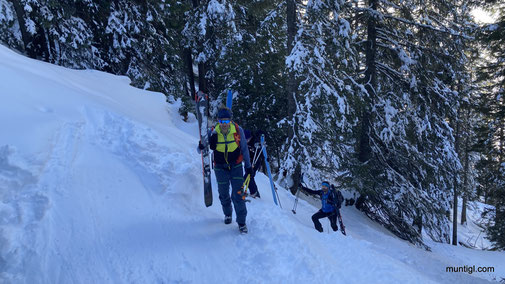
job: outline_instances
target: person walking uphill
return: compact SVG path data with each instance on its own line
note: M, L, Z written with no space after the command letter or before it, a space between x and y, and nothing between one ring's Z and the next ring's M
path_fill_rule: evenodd
M323 218L328 217L333 231L338 231L337 219L339 212L340 205L340 201L334 189L330 190L330 185L328 181L323 181L321 185L322 190L313 190L303 186L301 183L300 187L308 193L320 195L321 200L322 204L322 208L312 216L312 220L314 224L316 230L323 233L323 228L319 220Z
M219 109L218 114L218 123L212 132L209 136L209 145L211 150L213 150L214 160L214 171L218 185L219 197L224 215L224 223L229 225L232 221L232 201L236 216L236 221L239 227L239 231L244 234L248 232L246 224L247 209L243 197L244 193L241 188L244 181L243 177L242 162L245 164L246 173L252 173L251 165L247 143L243 129L237 124L232 121L232 111L228 108L224 107ZM231 184L232 189L231 198L229 190ZM201 141L199 147L202 148Z
M252 165L252 172L250 178L249 186L250 196L254 198L259 198L261 197L256 183L254 178L257 170L262 166L264 158L261 147L257 137L260 137L264 133L260 130L253 135L250 130L245 129L244 132L246 138L249 151L249 155L251 159ZM245 179L248 173L244 177Z

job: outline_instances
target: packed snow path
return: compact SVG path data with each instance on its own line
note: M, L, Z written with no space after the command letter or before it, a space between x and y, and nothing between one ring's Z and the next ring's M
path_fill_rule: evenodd
M344 207L342 211L348 234L328 232L328 222L323 220L325 232L321 234L314 230L310 217L318 208L301 199L295 216L290 211L295 198L281 187L279 193L284 209L274 206L267 177L259 173L256 180L263 197L248 203L248 235L240 235L236 224L224 225L214 177L214 205L208 209L204 206L200 158L195 149L198 142L197 124L193 116L183 123L177 111L180 101L167 105L164 95L132 88L127 78L89 70L71 70L26 58L0 46L0 195L0 283L278 283L480 283L505 277L505 253L474 250L429 242L434 252L424 251L396 238L353 208ZM495 273L447 273L446 266L494 266Z

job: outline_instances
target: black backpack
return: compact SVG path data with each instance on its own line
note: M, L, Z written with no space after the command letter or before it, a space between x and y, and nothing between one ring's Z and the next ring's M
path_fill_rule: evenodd
M337 209L340 209L341 207L342 201L343 203L344 198L341 192L334 187L334 185L331 185L330 188L330 195L334 205L335 205Z

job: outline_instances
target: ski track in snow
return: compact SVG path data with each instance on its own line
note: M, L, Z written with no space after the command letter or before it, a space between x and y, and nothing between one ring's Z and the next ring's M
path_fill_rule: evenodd
M48 174L52 177L64 176L70 179L67 185L63 182L64 188L75 188L74 193L56 190L58 197L58 204L75 204L60 210L62 215L66 212L73 212L77 216L82 216L85 222L75 221L67 224L70 229L64 234L58 233L64 238L58 239L47 238L48 242L55 241L54 250L47 257L48 270L57 272L47 282L53 279L75 279L79 282L86 283L94 282L100 279L113 282L143 281L142 274L150 274L155 267L145 270L140 256L150 248L154 251L160 251L160 246L169 248L164 242L170 239L170 224L168 220L160 223L159 216L142 216L145 207L152 206L153 199L172 195L180 196L181 192L171 192L169 185L180 185L176 182L177 176L195 170L194 162L186 155L160 143L157 134L147 127L136 124L113 113L101 110L87 108L82 111L85 121L92 122L80 127L64 127L56 151L72 158L63 161L58 156L54 160L58 162L52 168L55 172ZM62 223L69 221L67 217L54 214L52 231L59 230ZM135 172L138 180L130 181L120 179L124 172ZM56 257L62 257L67 264L62 267L52 266L51 261ZM136 192L124 192L122 186L129 189L130 182L137 183L140 190ZM76 155L68 155L79 141L82 141L81 152ZM66 251L72 245L78 246L79 257L75 257ZM87 165L89 158L94 156L100 164ZM106 208L121 209L117 212L107 215ZM182 195L182 199L189 200L189 192ZM115 204L126 200L126 206ZM111 222L103 221L109 217ZM89 172L89 167L95 171ZM89 204L94 206L82 207Z
M295 197L279 186L279 193L284 209L274 206L268 178L259 172L256 181L263 197L247 204L249 235L240 235L236 223L224 226L214 173L212 177L214 203L206 209L203 202L201 162L195 148L198 142L196 120L191 114L187 123L181 121L175 105L163 108L164 99L151 93L129 87L126 78L89 70L82 71L68 70L15 55L0 46L0 73L9 83L19 80L18 76L30 77L27 84L15 88L0 81L0 89L21 94L13 97L0 94L2 101L11 102L11 108L0 106L0 129L13 134L0 141L0 283L308 283L452 283L482 283L505 276L503 265L503 252L485 252L429 242L435 252L426 252L398 239L353 208L343 207L342 212L348 235L344 236L339 232L329 232L327 219L321 219L325 233L314 231L310 216L318 210L319 202L300 200L296 216L290 212ZM474 265L496 266L496 274L445 273L445 266ZM14 125L7 123L5 117L17 121Z

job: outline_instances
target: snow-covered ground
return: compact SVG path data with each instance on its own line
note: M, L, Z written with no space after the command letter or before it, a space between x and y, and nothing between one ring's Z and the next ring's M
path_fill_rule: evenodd
M328 231L328 222L324 220L325 233L319 233L313 229L310 217L318 208L303 200L299 203L296 216L290 212L295 198L280 187L279 194L284 209L274 206L267 176L258 173L257 179L262 198L248 203L248 235L239 235L236 223L225 226L213 176L214 206L207 208L203 204L201 160L195 149L198 142L197 123L192 115L188 122L183 122L177 112L179 102L168 106L163 95L130 87L128 78L90 70L71 70L26 58L0 45L0 212L0 283L332 283L477 283L505 279L505 253L476 250L431 242L432 252L425 251L395 237L351 207L344 207L342 212L349 236ZM493 273L446 272L446 266L494 266ZM464 234L479 234L468 224Z

